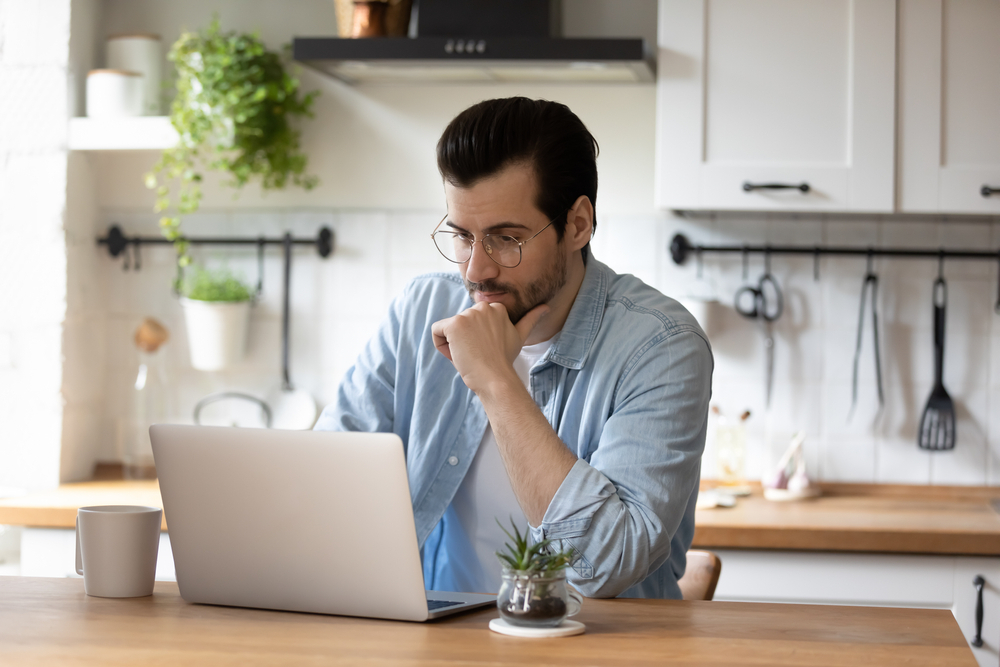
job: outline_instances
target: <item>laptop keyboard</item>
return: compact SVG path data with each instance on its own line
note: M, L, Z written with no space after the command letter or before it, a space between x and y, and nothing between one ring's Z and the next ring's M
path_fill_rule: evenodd
M446 607L464 604L461 602L442 600L427 600L428 611L432 611Z

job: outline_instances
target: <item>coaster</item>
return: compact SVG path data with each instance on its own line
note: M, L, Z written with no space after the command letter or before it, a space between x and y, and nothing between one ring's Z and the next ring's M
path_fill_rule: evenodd
M510 625L503 618L495 618L490 621L489 626L490 630L502 634L511 636L532 638L561 637L583 634L586 628L584 624L577 621L566 619L560 625L553 627L526 627Z

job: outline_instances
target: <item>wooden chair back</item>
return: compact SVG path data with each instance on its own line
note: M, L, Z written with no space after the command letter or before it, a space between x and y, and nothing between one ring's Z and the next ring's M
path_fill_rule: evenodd
M721 571L721 560L714 552L702 550L688 550L687 555L687 564L685 573L678 582L682 592L684 600L712 600L714 595Z

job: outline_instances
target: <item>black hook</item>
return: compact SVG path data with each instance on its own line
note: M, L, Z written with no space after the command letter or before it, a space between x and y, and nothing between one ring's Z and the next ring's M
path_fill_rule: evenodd
M122 252L123 258L123 264L122 269L127 272L130 268L130 259L129 246L127 242L124 247Z
M1000 315L1000 250L998 250L998 286L997 299L994 308L996 314Z
M264 267L264 260L265 238L260 236L257 243L258 277L255 298L259 298L262 295Z

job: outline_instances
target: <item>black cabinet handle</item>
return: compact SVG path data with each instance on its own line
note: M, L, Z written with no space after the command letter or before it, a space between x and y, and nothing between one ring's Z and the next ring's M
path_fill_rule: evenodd
M970 642L971 646L978 648L983 647L983 641L981 636L982 632L983 614L983 591L985 580L980 574L973 578L973 584L977 591L976 620L976 632L975 636Z
M984 184L981 189L980 192L983 197L987 198L994 194L1000 194L1000 188L993 188L988 185Z
M811 189L808 183L804 182L799 184L777 183L752 183L746 180L742 185L742 189L746 192L751 192L757 190L775 190L796 189L804 193L808 193Z

